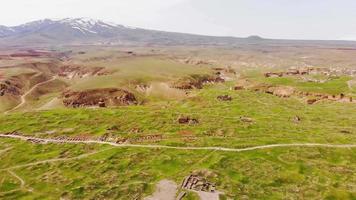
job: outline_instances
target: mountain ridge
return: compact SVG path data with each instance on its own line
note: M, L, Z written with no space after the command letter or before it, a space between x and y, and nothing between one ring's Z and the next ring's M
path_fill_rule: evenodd
M146 29L126 26L100 20L85 18L65 18L63 19L46 19L34 21L15 26L0 26L0 44L5 45L50 45L85 44L106 44L110 45L141 44L150 45L154 44L161 45L225 45L229 46L251 44L264 44L273 42L282 44L290 42L307 43L332 43L349 44L350 42L340 41L290 40L267 39L254 35L245 38L226 36L212 36L172 32ZM355 44L356 42L351 42Z

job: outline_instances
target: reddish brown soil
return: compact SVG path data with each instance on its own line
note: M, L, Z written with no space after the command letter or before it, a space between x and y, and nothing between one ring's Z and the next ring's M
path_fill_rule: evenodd
M61 77L70 78L68 79L75 78L82 78L86 76L97 76L108 75L112 73L114 73L107 70L106 71L104 67L85 67L81 66L65 65L66 66L61 66L59 69L58 75Z
M19 96L23 94L23 91L22 91L25 86L24 80L29 80L31 76L33 76L32 72L31 74L23 74L18 76L14 76L8 79L0 81L0 96L9 95L15 96Z
M25 51L17 52L10 54L10 57L48 57L52 56L52 53L48 51L45 51L35 50L32 49L30 50Z
M106 88L104 89L94 89L83 91L75 92L71 91L67 91L63 93L63 98L64 98L63 102L65 106L70 107L88 107L95 106L97 107L118 106L137 105L137 100L133 94L125 90L114 88Z

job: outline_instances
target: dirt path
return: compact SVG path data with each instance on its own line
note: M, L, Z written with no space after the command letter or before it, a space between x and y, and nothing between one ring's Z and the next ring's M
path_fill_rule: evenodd
M356 144L330 144L308 143L301 143L283 144L279 144L263 145L251 147L243 148L236 148L214 147L180 147L161 145L151 145L129 144L119 144L111 142L107 142L94 140L78 141L63 140L51 139L46 139L26 136L16 135L8 135L0 134L0 137L7 138L19 139L24 140L36 140L43 143L57 143L80 144L101 144L110 145L116 147L121 147L144 148L158 148L165 149L188 150L210 150L230 152L239 152L256 150L283 147L314 147L337 148L356 148Z
M63 161L67 161L80 159L103 152L114 148L107 148L102 150L89 153L80 155L75 157L67 158L57 158L45 160L35 162L31 163L24 164L15 166L2 169L0 169L0 171L5 171L3 170L9 171L7 170L17 169L19 168L33 166L41 164L50 163L58 162Z
M13 148L14 147L10 147L5 149L0 150L0 155L5 152Z
M351 80L347 81L348 88L352 91L353 89L354 80Z
M8 172L9 173L14 177L19 180L21 184L21 188L24 188L25 184L25 181L15 173L13 171L9 170L7 170Z
M50 79L43 82L38 83L35 85L29 90L24 94L21 97L21 103L19 104L15 107L10 110L6 111L5 114L6 114L15 110L19 108L25 104L26 102L26 97L34 91L37 87L45 84L55 80L57 77L55 76Z

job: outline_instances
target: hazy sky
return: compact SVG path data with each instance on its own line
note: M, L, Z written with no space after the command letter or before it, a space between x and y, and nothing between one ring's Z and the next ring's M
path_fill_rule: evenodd
M33 20L49 18L84 17L104 20L130 26L162 30L210 35L223 35L243 37L251 35L258 35L268 38L313 39L351 39L356 40L356 0L351 0L3 0L0 9L0 25L16 25Z

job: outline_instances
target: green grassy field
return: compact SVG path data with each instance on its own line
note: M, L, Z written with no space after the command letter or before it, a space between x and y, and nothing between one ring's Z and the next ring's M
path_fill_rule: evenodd
M162 48L160 53L151 56L152 51L145 48L132 48L137 55L133 56L122 50L95 47L89 48L85 54L73 54L64 64L89 67L104 67L113 73L108 75L69 79L60 78L34 89L26 98L26 103L20 108L7 114L0 114L0 134L14 132L41 138L54 138L60 136L71 138L81 136L95 139L107 135L112 143L118 139L139 145L162 145L174 147L221 147L238 149L273 144L317 143L334 145L341 144L356 144L356 103L323 100L309 106L301 97L280 98L267 93L250 90L232 90L238 78L246 78L255 83L263 83L278 86L293 86L296 90L329 94L344 94L355 97L356 93L347 83L353 77L343 76L332 78L324 83L306 82L297 77L265 78L263 74L264 70L285 70L281 66L291 66L299 64L299 59L291 52L277 51L273 53L235 50L240 54L233 54L231 49L209 49L199 50L185 47L175 48ZM157 183L164 179L172 180L179 186L185 177L197 171L211 182L215 183L218 191L222 192L221 199L321 199L334 200L345 199L356 200L356 148L288 146L236 152L227 152L220 149L206 150L129 147L93 144L37 144L16 139L0 138L0 199L119 199L126 200L141 199L152 194ZM60 97L64 89L79 90L109 87L123 88L133 93L139 101L140 105L106 108L65 108ZM186 91L172 88L171 83L197 75L213 74L212 66L217 67L233 66L237 73L235 79L224 83L205 85L203 89ZM178 62L177 58L184 59L188 56L197 59L207 59L215 64L191 65ZM11 99L1 99L0 110L8 109L17 105L20 101L19 97ZM181 117L188 117L198 120L197 124L181 124L177 121ZM183 200L199 199L196 193L190 191ZM232 101L220 101L216 98L221 95L232 96ZM151 87L143 92L135 89L140 83ZM6 76L21 74L18 68L6 72ZM328 67L330 61L316 59L316 64L321 63ZM321 75L308 77L322 80L327 78ZM24 92L35 85L27 83ZM146 139L154 135L159 139ZM291 56L283 61L284 55Z
M355 104L349 104L334 102L321 102L315 105L308 105L304 102L295 98L284 99L263 93L248 91L229 91L229 83L207 87L195 93L191 98L182 101L154 102L139 106L99 109L61 109L39 112L18 113L0 116L0 132L6 132L19 131L25 134L46 136L89 134L99 136L108 133L118 137L133 138L153 134L162 134L165 138L160 142L165 144L186 145L229 146L235 147L241 145L258 144L301 142L347 143L356 141L354 133L356 125ZM179 124L177 120L181 116L189 116L198 120L199 124L191 125ZM217 101L216 96L228 94L234 98L231 102ZM190 141L186 141L181 132L186 131L197 139ZM253 119L252 123L241 122L240 117L247 117ZM301 117L301 121L297 123L293 121L295 116ZM140 133L133 133L132 129L139 129ZM47 131L56 132L45 135Z
M356 167L355 149L338 149L318 147L288 147L240 152L224 152L208 150L178 150L112 147L104 145L36 144L10 139L0 138L0 149L9 149L0 154L0 199L100 199L140 199L154 192L156 182L165 179L173 180L178 184L193 171L210 171L208 179L217 185L218 190L225 193L224 198L245 199L356 199L356 180L354 174ZM282 99L268 94L250 91L234 91L229 89L234 83L229 83L207 86L201 90L194 90L189 99L172 101L155 101L139 106L98 109L60 109L38 112L16 113L0 116L0 133L17 131L27 135L45 137L85 135L100 136L108 133L113 136L135 140L145 135L159 134L164 138L154 143L175 146L214 146L240 148L259 145L282 143L308 143L355 144L356 105L334 102L323 102L313 105L309 105L297 98ZM183 125L176 122L180 116L188 116L198 119L200 123L193 125ZM227 94L234 98L231 102L218 101L215 97ZM247 117L253 119L251 123L242 122L239 117ZM11 172L22 178L25 182L23 186ZM189 194L185 199L197 199L196 194ZM293 121L294 116L299 116L302 120L297 123ZM152 144L152 141L140 141L136 144ZM35 162L46 160L50 162L40 163Z
M24 142L1 139L0 147L14 147L1 156L1 188L0 197L4 199L58 199L59 197L71 199L130 199L141 198L153 192L155 183L162 179L174 180L179 184L184 177L197 170L208 170L211 174L208 179L216 183L219 190L224 192L226 197L237 199L243 198L262 199L297 199L301 198L312 199L355 199L355 178L353 173L356 169L355 160L355 150L346 150L315 148L283 148L240 153L226 153L210 151L203 151L113 148L107 146L87 145L35 145ZM61 158L62 160L28 166L27 164L54 158ZM14 172L26 182L22 188L20 182L10 175L9 171ZM75 159L70 159L90 152L95 154Z

